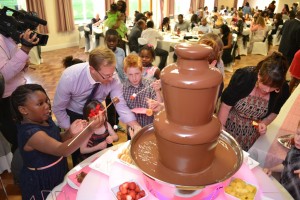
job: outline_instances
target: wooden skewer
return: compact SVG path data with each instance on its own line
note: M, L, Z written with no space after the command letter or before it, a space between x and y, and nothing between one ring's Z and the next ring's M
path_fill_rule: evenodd
M92 121L78 134L76 136L68 145L69 146L84 132L89 126L95 122L95 120ZM102 112L108 109L108 107L112 105L113 103L117 103L119 102L119 98L118 97L114 97L112 100L112 102L107 106L106 107Z
M118 97L114 97L112 100L106 107L102 112L106 111L113 103L117 103L115 104L119 103L119 98Z
M80 135L84 132L85 132L86 129L95 122L94 120L90 122L80 133L76 135L76 137L67 145L70 146Z
M137 91L136 95L149 88L150 87L152 87L151 83L148 87L146 87L138 92Z

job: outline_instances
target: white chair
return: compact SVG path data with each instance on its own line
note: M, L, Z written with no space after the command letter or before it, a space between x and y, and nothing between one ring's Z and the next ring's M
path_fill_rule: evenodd
M39 54L38 47L36 46L34 46L29 53L29 62L34 65L38 65L41 64L41 59Z
M233 67L236 54L236 47L238 39L238 37L236 33L233 33L232 36L232 46L231 55L233 59L231 63L229 64L226 65L228 66L224 66L224 70L229 72L233 72Z
M247 44L245 45L244 46L243 39L244 38L240 37L237 42L239 49L240 55L247 55L248 53L248 48L249 42L245 43ZM244 28L242 34L244 36L249 36L250 34L250 29L248 28Z
M85 39L84 26L82 25L83 26L78 26L79 36L79 46L78 44L79 48L84 48L85 46Z
M226 17L225 19L226 23L228 26L231 25L232 17Z
M272 37L272 45L275 46L279 46L281 40L281 36L280 32L283 26L284 25L279 25L277 30L276 34L273 34Z
M267 33L266 38L264 42L254 42L253 44L253 48L251 54L258 54L262 55L267 56L269 47L268 42L268 36L271 34L272 30L269 30L268 35Z
M218 35L220 33L220 29L218 28L213 28L212 31L213 33Z

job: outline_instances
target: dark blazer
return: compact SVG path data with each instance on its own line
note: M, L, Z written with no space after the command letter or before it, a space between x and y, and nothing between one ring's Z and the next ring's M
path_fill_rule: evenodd
M136 24L132 29L130 32L130 34L128 36L128 43L130 51L130 52L135 51L137 53L139 53L139 49L138 38L141 37L142 29Z
M281 52L284 56L288 57L287 58L290 65L292 61L295 53L300 49L300 20L298 19L293 19L287 21L283 24L281 41L279 47L279 52Z

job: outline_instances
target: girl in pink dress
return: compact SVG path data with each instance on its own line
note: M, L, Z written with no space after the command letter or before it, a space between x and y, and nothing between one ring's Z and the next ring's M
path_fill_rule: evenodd
M157 66L153 66L152 62L153 62L155 58L155 54L153 46L150 44L146 44L140 49L139 56L141 59L143 67L143 77L150 79L156 78L157 80L160 79L160 70Z

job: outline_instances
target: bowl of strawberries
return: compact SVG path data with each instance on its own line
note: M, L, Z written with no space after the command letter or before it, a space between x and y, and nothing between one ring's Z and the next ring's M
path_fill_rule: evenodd
M112 192L116 200L132 200L145 199L147 195L147 194L141 185L135 180L131 180L123 183L112 188L111 189Z

